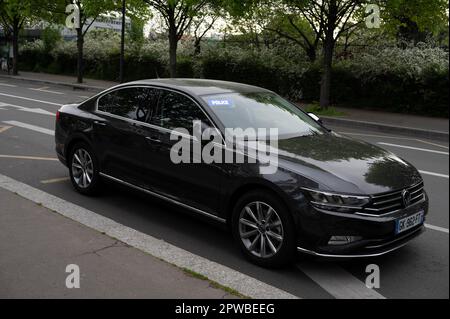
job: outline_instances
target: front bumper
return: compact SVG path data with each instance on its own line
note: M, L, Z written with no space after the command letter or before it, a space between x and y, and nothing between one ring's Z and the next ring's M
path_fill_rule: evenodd
M349 258L372 257L381 256L396 250L404 246L409 242L423 233L426 230L424 224L415 227L403 233L396 234L396 221L412 215L423 210L426 219L428 212L428 198L425 193L424 200L405 209L394 212L392 214L380 216L364 216L353 214L346 214L324 211L315 208L310 205L304 206L301 213L300 227L297 248L299 252L319 257L334 258ZM339 245L331 245L329 242L332 236L350 236L358 239L354 241Z
M327 253L323 251L321 252L308 249L301 247L297 247L298 252L318 257L329 258L341 258L345 259L350 258L359 258L376 257L384 255L392 252L396 250L401 248L407 244L412 240L422 234L425 230L425 226L421 226L411 231L404 235L385 242L377 245L368 245L368 246L359 248L347 253L335 253L331 252Z

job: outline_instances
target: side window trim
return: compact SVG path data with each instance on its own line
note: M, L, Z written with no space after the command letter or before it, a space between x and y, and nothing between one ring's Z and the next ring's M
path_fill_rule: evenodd
M99 108L99 104L100 100L109 95L123 90L137 88L144 88L157 89L153 87L140 85L133 85L131 86L126 86L117 88L113 88L96 98L93 113L96 113L112 117L118 119L126 121L131 123L142 124L147 124L145 123L149 120L150 112L149 111L144 120L135 120L127 117L114 114L109 112L101 111ZM158 105L160 98L160 93L158 89L158 94L158 95L156 103L156 107L158 107Z
M163 127L148 123L150 119L148 116L146 122L137 121L124 117L105 112L98 109L100 99L107 95L123 89L134 88L147 88L156 89L159 91L158 100L156 108L156 114L160 108L161 100L161 96L163 91L167 91L172 92L183 95L189 99L197 106L210 122L216 131L222 139L222 144L219 145L226 147L226 143L222 133L217 127L215 123L199 103L189 95L182 92L161 87L149 85L131 85L112 89L104 93L96 99L94 113L98 113L103 115L110 116L117 119L123 120L128 122L145 126L167 133L171 133L173 131ZM196 137L189 135L190 140Z

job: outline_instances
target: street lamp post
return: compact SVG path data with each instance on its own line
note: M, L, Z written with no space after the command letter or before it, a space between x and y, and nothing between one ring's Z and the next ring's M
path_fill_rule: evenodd
M121 42L120 63L120 74L119 79L121 84L122 83L124 82L124 65L125 55L124 57L125 51L125 38L126 18L126 0L122 0L122 21L121 38Z

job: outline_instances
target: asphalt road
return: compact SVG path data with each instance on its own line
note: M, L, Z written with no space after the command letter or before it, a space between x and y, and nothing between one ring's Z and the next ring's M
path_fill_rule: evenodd
M83 197L74 191L68 179L68 170L55 159L53 131L54 127L54 116L60 104L81 101L94 93L83 91L74 91L66 88L26 82L0 79L0 173L81 206L129 227L163 240L193 253L224 265L303 298L353 298L365 292L366 266L370 264L379 265L381 274L381 287L373 293L386 298L449 298L449 156L448 143L348 129L332 128L338 132L371 142L391 151L413 164L422 172L431 203L431 210L427 221L428 231L422 236L400 250L384 257L339 262L319 260L301 256L296 264L281 270L268 270L257 267L245 261L232 242L230 234L218 227L212 226L174 207L154 199L114 185L108 185L103 196L95 198Z

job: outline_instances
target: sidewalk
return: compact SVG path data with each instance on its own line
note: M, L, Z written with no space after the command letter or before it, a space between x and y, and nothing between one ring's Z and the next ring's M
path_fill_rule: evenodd
M340 107L336 107L337 110L345 113L346 115L342 117L344 119L379 123L396 126L405 127L418 128L431 131L439 131L449 133L449 119L443 118L429 117L413 115L394 113L375 111Z
M208 281L195 278L175 267L116 240L51 211L8 191L0 188L0 298L150 298L154 299L169 298L199 299L212 298L238 298L220 289L213 288ZM79 289L67 289L66 284L66 266L74 263L80 267L81 280Z
M25 72L20 72L18 76L12 76L0 71L0 77L21 80L38 82L47 84L60 85L68 86L73 88L97 91L102 91L106 89L119 84L118 82L108 81L89 79L84 79L84 83L81 84L77 83L77 80L75 76L70 76L50 74L41 73Z
M449 120L444 118L436 118L403 114L347 108L338 107L337 109L345 113L347 116L339 117L321 117L326 125L349 128L366 129L385 133L405 135L420 138L424 138L435 139L445 141L449 141ZM75 77L38 73L24 72L20 72L20 76L14 77L0 72L0 78L34 81L48 84L68 86L77 89L100 91L119 84L116 82L86 79L84 84L77 84Z

